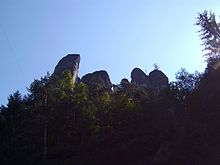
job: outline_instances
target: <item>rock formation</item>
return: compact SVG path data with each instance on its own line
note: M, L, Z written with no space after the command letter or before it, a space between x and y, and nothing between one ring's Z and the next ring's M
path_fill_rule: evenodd
M54 73L55 75L59 76L66 72L68 70L70 70L73 77L73 82L76 83L77 83L79 78L78 79L78 74L80 59L80 55L78 54L68 54L68 55L62 58L58 63L55 68Z
M86 84L87 84L90 90L102 91L106 91L111 92L113 86L109 77L108 73L104 70L96 71L92 73L87 74L80 79L78 76L79 65L80 61L80 55L78 54L68 54L68 55L64 57L60 60L56 66L54 71L54 75L60 76L68 70L70 70L73 78L73 82L76 83L81 81ZM140 68L134 68L131 73L131 83L144 89L151 89L157 93L159 92L168 86L168 79L166 75L161 71L157 69L156 69L151 72L150 72L149 76L144 73ZM115 91L128 85L129 85L129 81L126 78L122 79L121 84L114 86L115 90Z
M160 91L166 88L167 86L168 88L168 77L161 71L156 69L154 70L151 72L150 72L149 76L151 84L151 88L155 91Z
M120 84L117 85L113 84L113 91L116 92L127 88L127 86L128 88L130 83L129 80L127 78L123 78L120 83Z
M151 89L156 92L158 92L168 87L168 79L166 75L161 71L157 69L156 69L151 72L150 72L149 76L145 74L142 70L138 68L134 68L131 73L131 83L132 83L140 87L147 89Z
M148 76L139 68L134 68L131 73L131 83L135 84L136 85L141 87L148 88L150 87L150 80Z
M127 87L129 84L129 80L125 78L123 78L120 83L121 86L123 87Z
M108 74L105 70L99 70L101 71L96 71L92 73L86 74L86 75L82 77L81 81L86 84L87 84L90 90L102 91L106 91L110 92L112 87L112 84Z

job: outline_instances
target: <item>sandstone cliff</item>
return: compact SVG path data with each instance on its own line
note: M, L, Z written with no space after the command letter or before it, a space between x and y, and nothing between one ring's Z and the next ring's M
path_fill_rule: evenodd
M156 69L151 72L150 72L149 76L144 73L140 68L134 68L131 73L131 83L135 84L137 86L141 87L145 89L151 89L156 92L159 92L167 87L169 82L168 77L161 71L157 69Z
M88 85L89 89L94 90L102 91L100 90L102 90L110 92L112 87L112 84L108 74L105 70L99 70L101 71L96 71L92 73L89 73L82 77L81 81L86 84Z
M55 75L59 76L66 72L68 70L70 70L73 77L73 82L76 83L78 82L78 74L80 59L80 55L78 54L68 54L68 55L62 58L58 63L55 68L54 73Z

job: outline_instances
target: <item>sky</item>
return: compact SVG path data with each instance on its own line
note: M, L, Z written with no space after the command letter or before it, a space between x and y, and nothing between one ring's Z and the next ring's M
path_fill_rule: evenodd
M81 59L79 73L79 77L91 72L99 70L106 70L110 76L112 83L118 84L122 78L126 78L130 79L130 73L134 67L138 67L148 74L153 70L153 64L157 63L162 71L168 76L170 81L175 80L175 75L181 68L185 68L190 72L197 70L203 72L206 65L204 61L201 43L197 31L200 29L194 25L199 11L210 10L220 15L220 0L117 0L11 0L0 0L0 73L1 77L0 90L0 104L7 105L7 97L18 89L23 94L27 93L26 89L34 80L46 75L47 72L53 73L55 67L59 60L67 54L78 53L81 55Z

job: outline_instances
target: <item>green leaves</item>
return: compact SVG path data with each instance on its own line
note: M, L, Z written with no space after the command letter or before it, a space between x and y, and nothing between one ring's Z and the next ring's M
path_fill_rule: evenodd
M61 99L63 99L69 96L70 96L74 89L73 77L72 76L70 70L66 71L62 76L62 77L59 78L58 82L58 86Z

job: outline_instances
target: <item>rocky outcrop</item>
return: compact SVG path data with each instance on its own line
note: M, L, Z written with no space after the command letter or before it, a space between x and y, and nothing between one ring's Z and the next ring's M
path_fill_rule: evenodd
M55 75L59 76L66 72L68 70L70 70L73 77L73 82L76 83L77 83L79 78L78 79L78 74L80 59L80 55L78 54L68 54L68 55L62 58L58 63L55 68L54 73Z
M79 79L78 74L80 59L80 55L78 54L68 54L68 55L64 57L60 60L56 66L53 74L57 76L62 76L68 69L71 73L73 78L73 82L76 83L80 81L88 85L89 89L99 91L111 91L113 86L109 77L108 73L104 70L96 71L92 73L87 74L83 76L81 80ZM161 71L157 69L156 69L151 72L150 72L149 76L144 73L140 68L134 68L131 73L131 83L144 89L151 89L156 92L159 92L164 89L168 86L168 79L166 75ZM126 79L122 79L121 84L117 85L117 88L115 85L115 89L119 89L125 87L129 85L129 81Z
M123 78L120 83L120 84L117 85L113 84L113 91L115 92L128 88L130 84L129 80L127 78Z
M136 85L141 87L148 88L150 87L150 80L148 76L139 68L134 68L131 73L131 83L135 84Z
M127 87L129 84L129 80L125 78L123 78L120 83L121 86L123 87Z
M149 77L151 84L151 88L155 91L160 91L168 87L168 82L169 84L168 77L161 71L156 69L154 70L151 72L150 71Z
M95 91L93 90L101 92L103 91L107 91L110 92L112 87L112 84L108 74L105 70L99 70L101 71L96 71L92 73L86 74L86 75L82 77L81 81L86 84L87 84L90 90Z
M131 73L131 83L132 83L140 87L147 89L151 89L156 92L159 92L167 87L168 87L168 79L166 75L161 71L157 69L156 69L151 72L150 72L149 76L145 74L142 70L138 68L134 68Z

